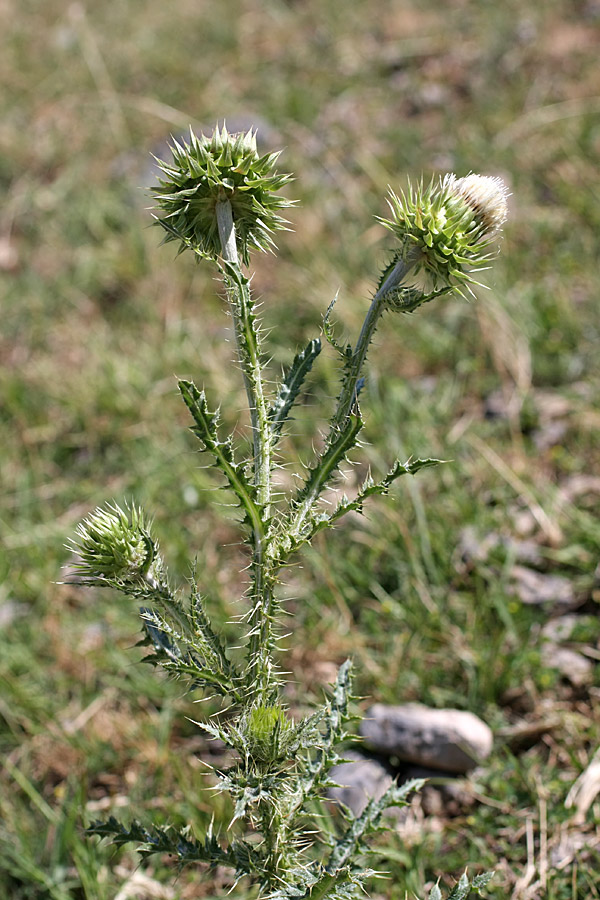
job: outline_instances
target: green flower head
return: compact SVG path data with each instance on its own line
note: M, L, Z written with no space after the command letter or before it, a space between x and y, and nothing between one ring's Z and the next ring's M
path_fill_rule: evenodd
M156 221L166 232L165 242L179 240L181 252L188 247L201 257L215 259L222 254L215 209L217 201L230 200L239 253L245 265L249 265L249 249L270 250L274 249L273 232L287 227L287 221L278 214L281 209L292 206L293 202L275 193L292 179L290 175L277 173L274 169L279 152L258 156L255 132L231 134L218 126L210 137L202 135L198 138L190 129L190 143L173 141L171 163L156 159L164 177L152 191L160 214L156 216Z
M259 705L251 709L246 721L246 737L248 749L251 756L260 761L273 761L279 758L284 751L286 734L292 728L292 724L285 712L279 705L273 706Z
M472 273L484 267L492 255L491 248L507 216L508 189L500 178L471 174L462 178L449 174L437 182L433 181L426 187L421 183L398 195L391 191L388 201L392 218L379 220L402 242L401 256L417 271L421 269L431 277L434 288L452 287L460 292L461 285L477 284Z
M155 579L161 568L158 546L150 535L149 526L141 509L133 506L122 509L116 504L106 504L105 508L99 507L77 526L75 538L69 548L80 557L74 568L84 580L90 583L126 585Z

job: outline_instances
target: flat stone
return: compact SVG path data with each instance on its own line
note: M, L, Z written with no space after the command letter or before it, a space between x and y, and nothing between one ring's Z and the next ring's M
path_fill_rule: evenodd
M594 665L591 660L574 650L546 641L541 648L541 658L544 665L556 669L575 687L581 688L593 681L594 675Z
M489 756L493 745L493 736L490 728L480 719L471 712L451 709L432 709L419 704L410 704L399 706L376 704L368 710L359 730L369 750L434 769L455 773L464 773L471 770L481 761Z
M590 617L585 618L574 614L568 614L548 620L543 626L541 630L541 634L543 638L551 642L557 642L570 640L579 622L588 621Z
M512 584L511 589L521 602L527 605L542 605L547 604L558 610L572 607L576 605L575 591L571 582L563 576L542 573L521 565L514 565L511 571Z
M341 786L329 789L328 794L331 799L338 801L349 807L357 816L361 814L370 799L379 799L391 785L393 781L393 769L385 763L373 758L364 756L358 752L349 750L345 752L344 757L352 761L334 766L330 772L330 777Z

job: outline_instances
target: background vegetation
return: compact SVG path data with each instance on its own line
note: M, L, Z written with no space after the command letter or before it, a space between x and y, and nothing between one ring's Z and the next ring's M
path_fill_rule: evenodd
M490 897L600 897L600 806L581 814L564 806L567 793L598 747L599 474L598 271L600 124L598 81L600 6L592 0L448 0L357 0L245 0L108 0L101 4L2 0L0 178L4 199L0 216L0 530L0 896L19 899L202 898L229 889L219 870L208 879L186 870L174 884L168 864L140 869L134 852L115 852L82 837L82 821L110 814L190 822L201 832L218 806L205 775L219 755L188 719L197 713L178 687L136 664L137 617L120 597L59 584L70 561L63 544L80 518L105 499L133 498L152 512L173 576L186 577L185 556L194 551L218 621L236 615L243 559L234 522L197 454L173 375L207 383L234 425L244 398L225 335L228 323L209 270L158 245L141 188L155 179L150 152L162 154L168 136L226 119L230 131L256 125L264 149L287 148L281 166L298 177L289 194L302 199L277 259L257 259L255 281L273 346L273 379L301 344L319 332L321 314L339 288L339 325L355 335L386 252L386 235L376 223L387 185L439 172L500 174L514 192L502 252L477 303L438 302L409 317L388 318L371 358L364 403L370 441L363 458L380 473L398 449L453 461L397 486L394 501L381 500L304 555L302 571L289 574L291 703L297 709L334 677L335 666L351 653L358 664L360 695L383 702L418 701L473 710L495 728L495 754L470 780L476 801L453 809L416 805L408 824L380 850L392 878L374 883L373 893L397 900L446 874L497 868ZM289 452L324 419L337 389L334 359L324 352ZM565 646L590 662L584 677L543 652L548 623L566 612L577 614ZM365 474L362 463L347 474L350 484Z

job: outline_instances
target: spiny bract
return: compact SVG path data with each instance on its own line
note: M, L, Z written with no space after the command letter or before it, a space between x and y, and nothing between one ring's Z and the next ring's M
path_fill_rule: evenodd
M188 247L202 258L216 259L222 254L215 208L219 200L230 200L239 253L244 263L248 266L250 248L269 250L274 249L273 232L286 228L288 222L277 213L295 202L274 193L293 179L290 175L275 173L274 168L280 152L258 156L255 131L230 135L225 127L217 127L211 136L196 136L190 128L190 143L173 140L171 162L156 159L164 178L159 178L159 186L153 188L153 197L161 213L156 216L156 223L166 230L165 242L180 241L179 253Z
M490 257L489 250L507 216L508 189L500 178L472 174L462 178L449 174L437 182L432 180L426 188L422 182L399 195L390 190L388 202L392 214L390 219L379 219L402 243L401 255L417 270L421 269L429 275L435 288L448 285L460 292L460 284L477 284L471 273L483 267Z

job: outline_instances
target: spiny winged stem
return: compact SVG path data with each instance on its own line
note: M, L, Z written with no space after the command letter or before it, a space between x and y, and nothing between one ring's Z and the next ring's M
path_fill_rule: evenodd
M407 255L399 258L375 294L365 318L360 334L347 367L347 372L338 401L337 407L331 421L330 429L325 446L330 448L345 424L357 400L358 384L366 357L381 316L386 308L387 295L401 284L405 276L414 264L414 255ZM299 536L316 500L320 495L322 488L322 480L315 479L314 487L306 495L297 510L291 529L294 536ZM323 472L324 478L328 474Z
M386 307L386 295L398 286L412 266L413 261L411 257L399 259L381 285L374 296L364 321L360 334L353 352L347 376L344 383L332 421L331 432L341 427L357 400L357 386L367 354L381 315Z
M232 267L234 278L225 273L224 279L234 326L237 353L241 365L250 412L253 440L254 464L254 482L262 519L261 526L253 527L253 572L252 607L249 619L249 636L248 661L255 674L255 696L272 692L272 622L273 578L268 569L266 546L267 538L265 524L268 520L271 497L271 432L263 388L258 334L252 310L252 303L248 282L240 270L231 202L226 198L217 201L215 208L223 259Z
M248 321L248 306L241 287L227 279L226 285L234 327L237 353L241 363L251 419L254 451L255 483L262 502L268 502L270 493L269 445L263 446L260 424L261 405L266 418L266 410L263 395L256 334ZM239 264L231 203L226 199L217 201L215 208L223 259L239 270Z

